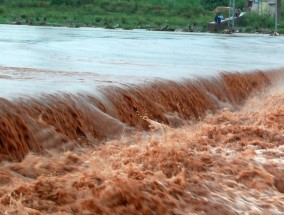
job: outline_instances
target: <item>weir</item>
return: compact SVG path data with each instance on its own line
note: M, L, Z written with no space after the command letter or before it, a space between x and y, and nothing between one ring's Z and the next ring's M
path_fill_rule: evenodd
M87 145L95 145L108 139L118 138L123 134L136 130L149 130L149 122L145 118L175 127L181 126L187 120L198 121L208 113L213 113L223 108L235 108L242 104L249 96L263 90L275 82L279 77L283 78L283 69L275 71L265 72L259 71L247 73L223 73L215 78L201 78L194 80L186 80L181 82L167 81L155 81L146 85L139 85L135 87L108 87L102 90L103 99L90 94L52 94L43 96L39 99L32 98L9 101L5 99L0 99L0 160L15 160L20 161L29 153L46 154L50 150L64 151Z

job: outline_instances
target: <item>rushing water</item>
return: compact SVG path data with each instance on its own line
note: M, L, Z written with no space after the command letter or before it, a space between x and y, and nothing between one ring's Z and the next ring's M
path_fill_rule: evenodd
M0 43L1 47L0 70L0 214L95 214L108 215L119 214L149 215L164 214L183 215L196 214L200 215L271 214L282 215L284 210L284 90L283 37L272 37L265 35L225 35L201 34L93 29L82 28L78 29L22 26L1 26Z
M0 32L0 64L3 68L0 73L1 96L16 95L37 92L69 91L92 90L94 86L146 80L154 78L175 79L186 77L209 75L215 76L219 71L244 71L284 67L284 38L265 35L248 35L244 34L224 35L219 35L203 33L156 32L141 30L126 31L122 30L111 30L91 28L81 28L77 29L65 28L18 26L0 25Z

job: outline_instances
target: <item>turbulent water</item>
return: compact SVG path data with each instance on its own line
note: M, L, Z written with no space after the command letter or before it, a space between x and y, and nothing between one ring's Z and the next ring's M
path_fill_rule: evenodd
M199 56L190 60L189 64L184 60L174 63L169 55L162 60L157 53L151 55L158 58L141 61L143 54L142 50L135 58L132 54L124 58L132 62L142 61L135 66L123 63L116 67L107 55L102 69L107 71L96 73L92 70L101 67L94 60L92 64L82 62L78 65L73 60L46 61L34 54L36 48L42 51L42 40L31 44L31 52L34 56L33 61L29 62L30 57L22 47L28 41L22 42L18 37L11 38L12 42L1 40L3 45L16 48L19 61L14 63L10 59L1 63L0 74L1 91L0 110L0 214L200 214L284 214L284 70L280 61L283 45L280 44L274 58L268 54L260 61L261 49L248 64L241 65L237 60L245 59L238 51L232 51L236 59L229 62L229 57L224 59L223 70L231 71L230 67L239 66L240 72L219 72L217 58L209 58L198 67ZM186 42L185 35L164 34L175 44ZM254 42L250 37L252 44L270 44L274 50L275 40L260 39ZM112 37L129 44L130 33L121 39L121 32ZM199 55L206 49L196 37L187 36L194 39L193 46L202 45ZM149 32L154 35L157 43L166 44L161 35ZM143 37L147 44L153 42L144 31ZM84 34L79 31L73 35L75 41ZM229 37L228 40L245 43L242 39ZM206 72L199 74L205 67L210 68L210 75ZM141 70L141 65L147 65L147 69L149 73ZM194 66L190 70L196 72L188 72L185 68L189 65ZM50 50L44 54L45 57L54 55ZM88 39L94 30L86 30ZM221 56L225 48L216 48ZM62 31L66 33L67 29L50 29L54 31ZM57 41L63 41L70 48L59 34ZM54 37L44 34L47 41ZM84 58L83 53L77 50L77 54ZM170 68L164 67L159 63L168 64ZM11 30L20 31L16 28L6 27ZM262 70L248 72L253 68ZM53 40L49 47L56 46ZM65 67L69 61L71 69ZM50 61L54 63L54 67L49 65ZM85 52L91 51L85 46ZM275 65L266 65L272 61ZM122 73L123 68L130 69ZM71 58L76 55L71 51ZM82 65L82 72L77 70ZM40 61L44 64L33 64ZM171 72L175 68L176 75ZM62 53L66 50L62 46ZM161 71L163 67L168 69Z

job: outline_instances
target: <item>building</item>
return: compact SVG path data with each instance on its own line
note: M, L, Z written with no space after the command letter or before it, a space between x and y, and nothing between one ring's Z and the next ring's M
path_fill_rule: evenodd
M275 15L276 7L276 1L277 1L278 16L280 17L281 15L281 0L251 0L247 0L247 8L249 8L249 11L254 12L256 12L260 14L268 14Z

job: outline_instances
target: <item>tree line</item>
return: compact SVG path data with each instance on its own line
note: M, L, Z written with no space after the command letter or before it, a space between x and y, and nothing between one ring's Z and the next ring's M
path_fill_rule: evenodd
M182 0L149 0L146 2L143 0L113 0L108 2L112 3L121 2L126 2L130 3L133 2L140 5L145 4L158 4L162 5L164 4L169 5L186 4L196 6L200 6L204 8L206 10L210 10L210 11L219 6L225 6L229 5L229 0L193 0L195 1L190 0L186 1ZM17 5L28 6L33 6L35 7L44 5L47 6L47 5L54 6L77 6L89 4L97 4L106 3L109 1L101 0L0 0L0 3L8 3ZM241 7L245 7L246 3L245 5L246 0L236 0L236 6Z

